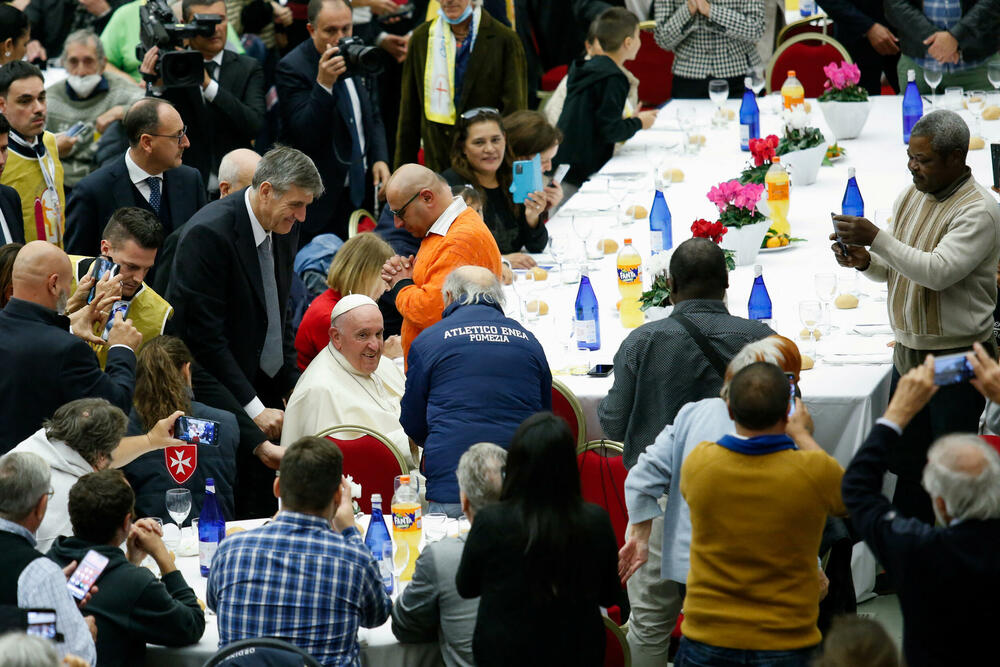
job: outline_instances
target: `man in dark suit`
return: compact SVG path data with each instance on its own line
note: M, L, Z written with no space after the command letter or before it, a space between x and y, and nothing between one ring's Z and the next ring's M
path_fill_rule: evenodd
M276 84L281 105L283 140L310 156L327 179L327 192L310 207L306 224L300 233L299 241L302 246L319 233L334 233L343 239L347 239L347 225L351 212L358 208L373 208L373 185L382 185L390 176L384 126L378 108L373 105L369 93L358 76L345 76L348 66L337 45L340 39L351 36L353 28L351 7L342 0L311 0L308 8L310 40L304 41L283 58L277 67Z
M273 442L279 438L283 419L282 405L298 378L293 341L285 310L291 283L298 233L295 223L305 220L307 206L323 191L322 182L313 162L298 150L282 146L268 152L258 164L251 187L205 206L189 221L180 237L167 290L168 300L176 307L172 325L189 346L197 362L232 394L246 413ZM243 456L238 462L241 496L237 497L237 513L241 514L241 502L252 501L259 517L274 509L273 494L269 492L274 477L259 460Z
M154 98L144 98L133 104L126 113L123 123L130 147L123 157L87 176L75 187L67 208L66 240L65 244L67 252L74 255L95 256L99 254L102 231L116 209L126 206L136 206L153 212L159 219L166 235L181 226L207 202L204 184L197 170L181 164L183 151L190 146L181 116L168 102Z
M135 352L143 338L128 320L117 319L108 336L108 357L106 370L102 373L93 349L70 332L70 320L63 315L72 280L72 271L69 259L61 249L46 241L33 241L20 250L13 266L13 297L0 314L0 388L0 453L5 453L34 432L63 404L82 397L101 397L127 412L131 406L136 358Z
M888 25L883 3L870 0L820 0L816 2L826 14L834 20L834 36L842 43L861 70L860 85L871 95L881 95L881 77L884 73L891 88L898 92L900 88L896 66L900 56L899 40Z
M191 146L183 155L184 164L197 168L211 193L219 191L218 172L223 155L236 148L249 148L259 133L265 119L265 77L260 61L225 49L227 32L226 5L222 0L183 0L182 9L184 20L191 21L195 14L218 16L221 20L210 37L193 37L188 40L189 47L202 54L205 70L200 87L165 88L161 96L173 103L186 122ZM145 59L139 71L154 72L157 59L156 50L151 49L152 54Z
M0 185L0 245L15 242L24 244L25 240L23 224L23 217L20 196L14 188L4 185ZM0 113L0 176L6 163L9 139L10 126L5 116Z

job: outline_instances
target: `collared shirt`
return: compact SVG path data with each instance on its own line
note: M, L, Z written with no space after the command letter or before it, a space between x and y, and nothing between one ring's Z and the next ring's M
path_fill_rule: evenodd
M366 142L359 96L353 80L349 77L344 79L346 89L349 97L357 131L361 152L367 170ZM333 87L322 86L327 92L333 95ZM349 184L349 174L345 180L345 186Z
M327 520L316 516L282 510L272 521L258 528L230 536L222 541L212 562L207 587L207 605L218 613L220 647L242 639L265 636L279 638L297 645L325 665L360 665L357 627L378 627L388 618L392 603L382 584L377 564L355 528L351 527L341 533L334 531Z
M66 576L55 562L44 557L34 559L22 572L18 578L17 593L17 605L22 608L54 609L56 613L56 630L64 636L64 642L56 645L61 657L70 654L77 655L92 664L96 662L96 649L89 629L66 586ZM0 518L0 531L11 533L25 538L32 546L36 545L35 535L19 524Z
M206 64L213 61L218 66L214 77L210 77L210 82L207 87L202 89L202 95L205 100L209 102L213 102L219 90L219 86L218 79L220 75L224 51L224 48L212 58L203 62Z
M948 31L961 21L963 13L960 0L923 0L923 12L929 21L942 30ZM965 60L959 52L959 63L939 63L932 56L914 59L921 67L935 66L945 72L954 72L966 70L983 64L987 60L983 59L973 61Z
M3 213L2 209L0 209L0 228L2 228L2 238L4 243L8 243L13 242L13 238L11 234L9 226Z
M445 236L455 220L467 207L463 198L456 196L453 201L449 206L439 217L430 228L427 233Z
M149 202L151 191L150 187L146 179L152 177L160 179L160 186L161 198L165 196L164 189L164 182L162 174L153 175L147 172L136 163L132 158L131 149L125 152L125 161L130 180L147 202Z
M250 196L251 188L245 189L245 203L251 223L255 247L259 248L265 239L272 237L271 232L265 230L257 218L251 204ZM264 411L265 407L259 397L255 396L249 403L243 406L245 411L253 420Z

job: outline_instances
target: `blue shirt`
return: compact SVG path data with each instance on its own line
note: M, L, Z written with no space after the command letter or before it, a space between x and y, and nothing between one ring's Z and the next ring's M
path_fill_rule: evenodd
M923 12L930 22L942 30L949 30L960 22L962 15L961 0L923 0ZM938 63L933 57L929 56L915 60L921 67L936 66L945 72L954 72L961 71L981 65L985 60L968 61L960 57L958 63L954 64L948 63L944 64Z
M242 639L266 636L278 638L297 645L325 665L360 665L357 627L378 627L389 617L392 603L384 588L374 559L355 528L349 528L342 533L334 531L327 520L312 515L282 511L270 522L258 528L227 537L222 541L212 562L207 589L207 605L218 613L219 647Z

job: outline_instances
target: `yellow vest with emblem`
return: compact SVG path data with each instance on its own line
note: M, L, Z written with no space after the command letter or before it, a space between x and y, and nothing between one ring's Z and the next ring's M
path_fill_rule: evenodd
M59 158L55 135L46 131L42 138L46 151L52 156L55 170L54 177L58 202L51 201L52 195L47 193L47 185L37 159L27 159L10 148L0 182L17 190L21 199L25 241L47 240L62 248L65 222L65 206L66 202L63 183L63 167Z

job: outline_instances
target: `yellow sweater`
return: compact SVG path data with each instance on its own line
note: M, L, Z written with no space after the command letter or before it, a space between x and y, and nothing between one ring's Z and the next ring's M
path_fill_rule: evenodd
M789 450L763 455L739 454L712 442L701 442L686 459L682 467L680 489L689 506L692 526L690 561L682 631L690 639L717 647L750 650L794 650L818 644L822 637L817 628L819 593L817 558L826 516L846 514L840 491L843 468L825 452Z

